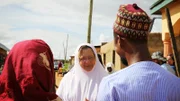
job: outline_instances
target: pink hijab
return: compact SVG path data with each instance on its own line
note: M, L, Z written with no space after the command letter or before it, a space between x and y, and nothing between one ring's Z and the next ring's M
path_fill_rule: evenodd
M8 55L5 62L4 67L4 68L0 77L0 101L50 101L57 98L57 95L54 93L55 91L54 87L55 83L54 77L53 60L53 56L51 51L49 47L44 41L40 40L27 40L18 43L14 45L14 46Z

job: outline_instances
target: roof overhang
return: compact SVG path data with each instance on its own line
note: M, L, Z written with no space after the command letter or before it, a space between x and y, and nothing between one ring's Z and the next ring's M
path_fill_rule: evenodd
M0 43L0 48L1 48L6 51L9 51L9 49L4 45Z
M153 4L150 8L150 10L151 14L160 15L161 15L161 11L160 10L167 5L174 1L177 1L175 0L159 0Z

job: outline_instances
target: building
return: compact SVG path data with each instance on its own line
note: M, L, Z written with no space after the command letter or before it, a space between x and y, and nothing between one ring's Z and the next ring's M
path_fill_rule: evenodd
M171 17L171 21L173 26L175 39L176 39L176 43L178 51L179 56L180 54L180 27L179 29L180 23L180 0L156 0L158 1L154 3L150 8L151 14L156 15L162 15L162 39L164 48L163 51L165 58L168 54L172 53L172 47L171 43L170 36L168 28L166 13L165 8L167 7L169 9Z
M114 65L114 70L116 71L123 68L124 67L126 67L121 64L119 55L115 52L114 47L114 41L110 41L112 42L109 42L101 46L101 54L103 63L105 66L108 62L112 62Z
M69 60L71 65L73 65L75 60L74 58L76 57L73 55L71 57L70 55L70 60Z
M96 50L97 54L101 54L100 51L101 53L100 49L101 51L101 45L98 45L94 46Z
M105 64L109 62L112 62L113 63L115 67L115 71L119 70L124 68L125 66L121 63L119 55L115 52L114 47L114 41L110 41L112 42L109 42L101 46L101 51L100 49L101 53L100 51L102 58L104 64ZM162 35L161 37L161 33L150 33L148 37L148 47L151 54L156 51L163 51L163 43L161 39Z
M9 50L7 47L0 43L0 67L4 64L5 58L6 57Z

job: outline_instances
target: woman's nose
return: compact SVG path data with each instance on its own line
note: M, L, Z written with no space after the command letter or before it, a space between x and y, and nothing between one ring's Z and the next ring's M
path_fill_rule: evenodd
M89 63L90 61L88 58L84 60L85 63Z

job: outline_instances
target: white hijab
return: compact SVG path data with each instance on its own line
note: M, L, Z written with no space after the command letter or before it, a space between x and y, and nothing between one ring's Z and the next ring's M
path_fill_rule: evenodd
M80 44L77 48L75 52L75 63L73 68L65 75L61 81L58 89L56 93L63 101L85 101L85 99L89 100L90 101L96 101L96 97L98 92L99 85L103 77L107 75L103 67L99 61L95 48L90 44L86 43L84 44ZM79 64L79 60L78 55L80 47L86 45L92 48L92 49L95 54L96 62L93 69L92 70L88 72L83 69Z
M114 72L114 67L113 63L109 62L108 62L105 67L106 72L109 74L115 73ZM107 68L110 67L111 67L112 71L110 73Z

